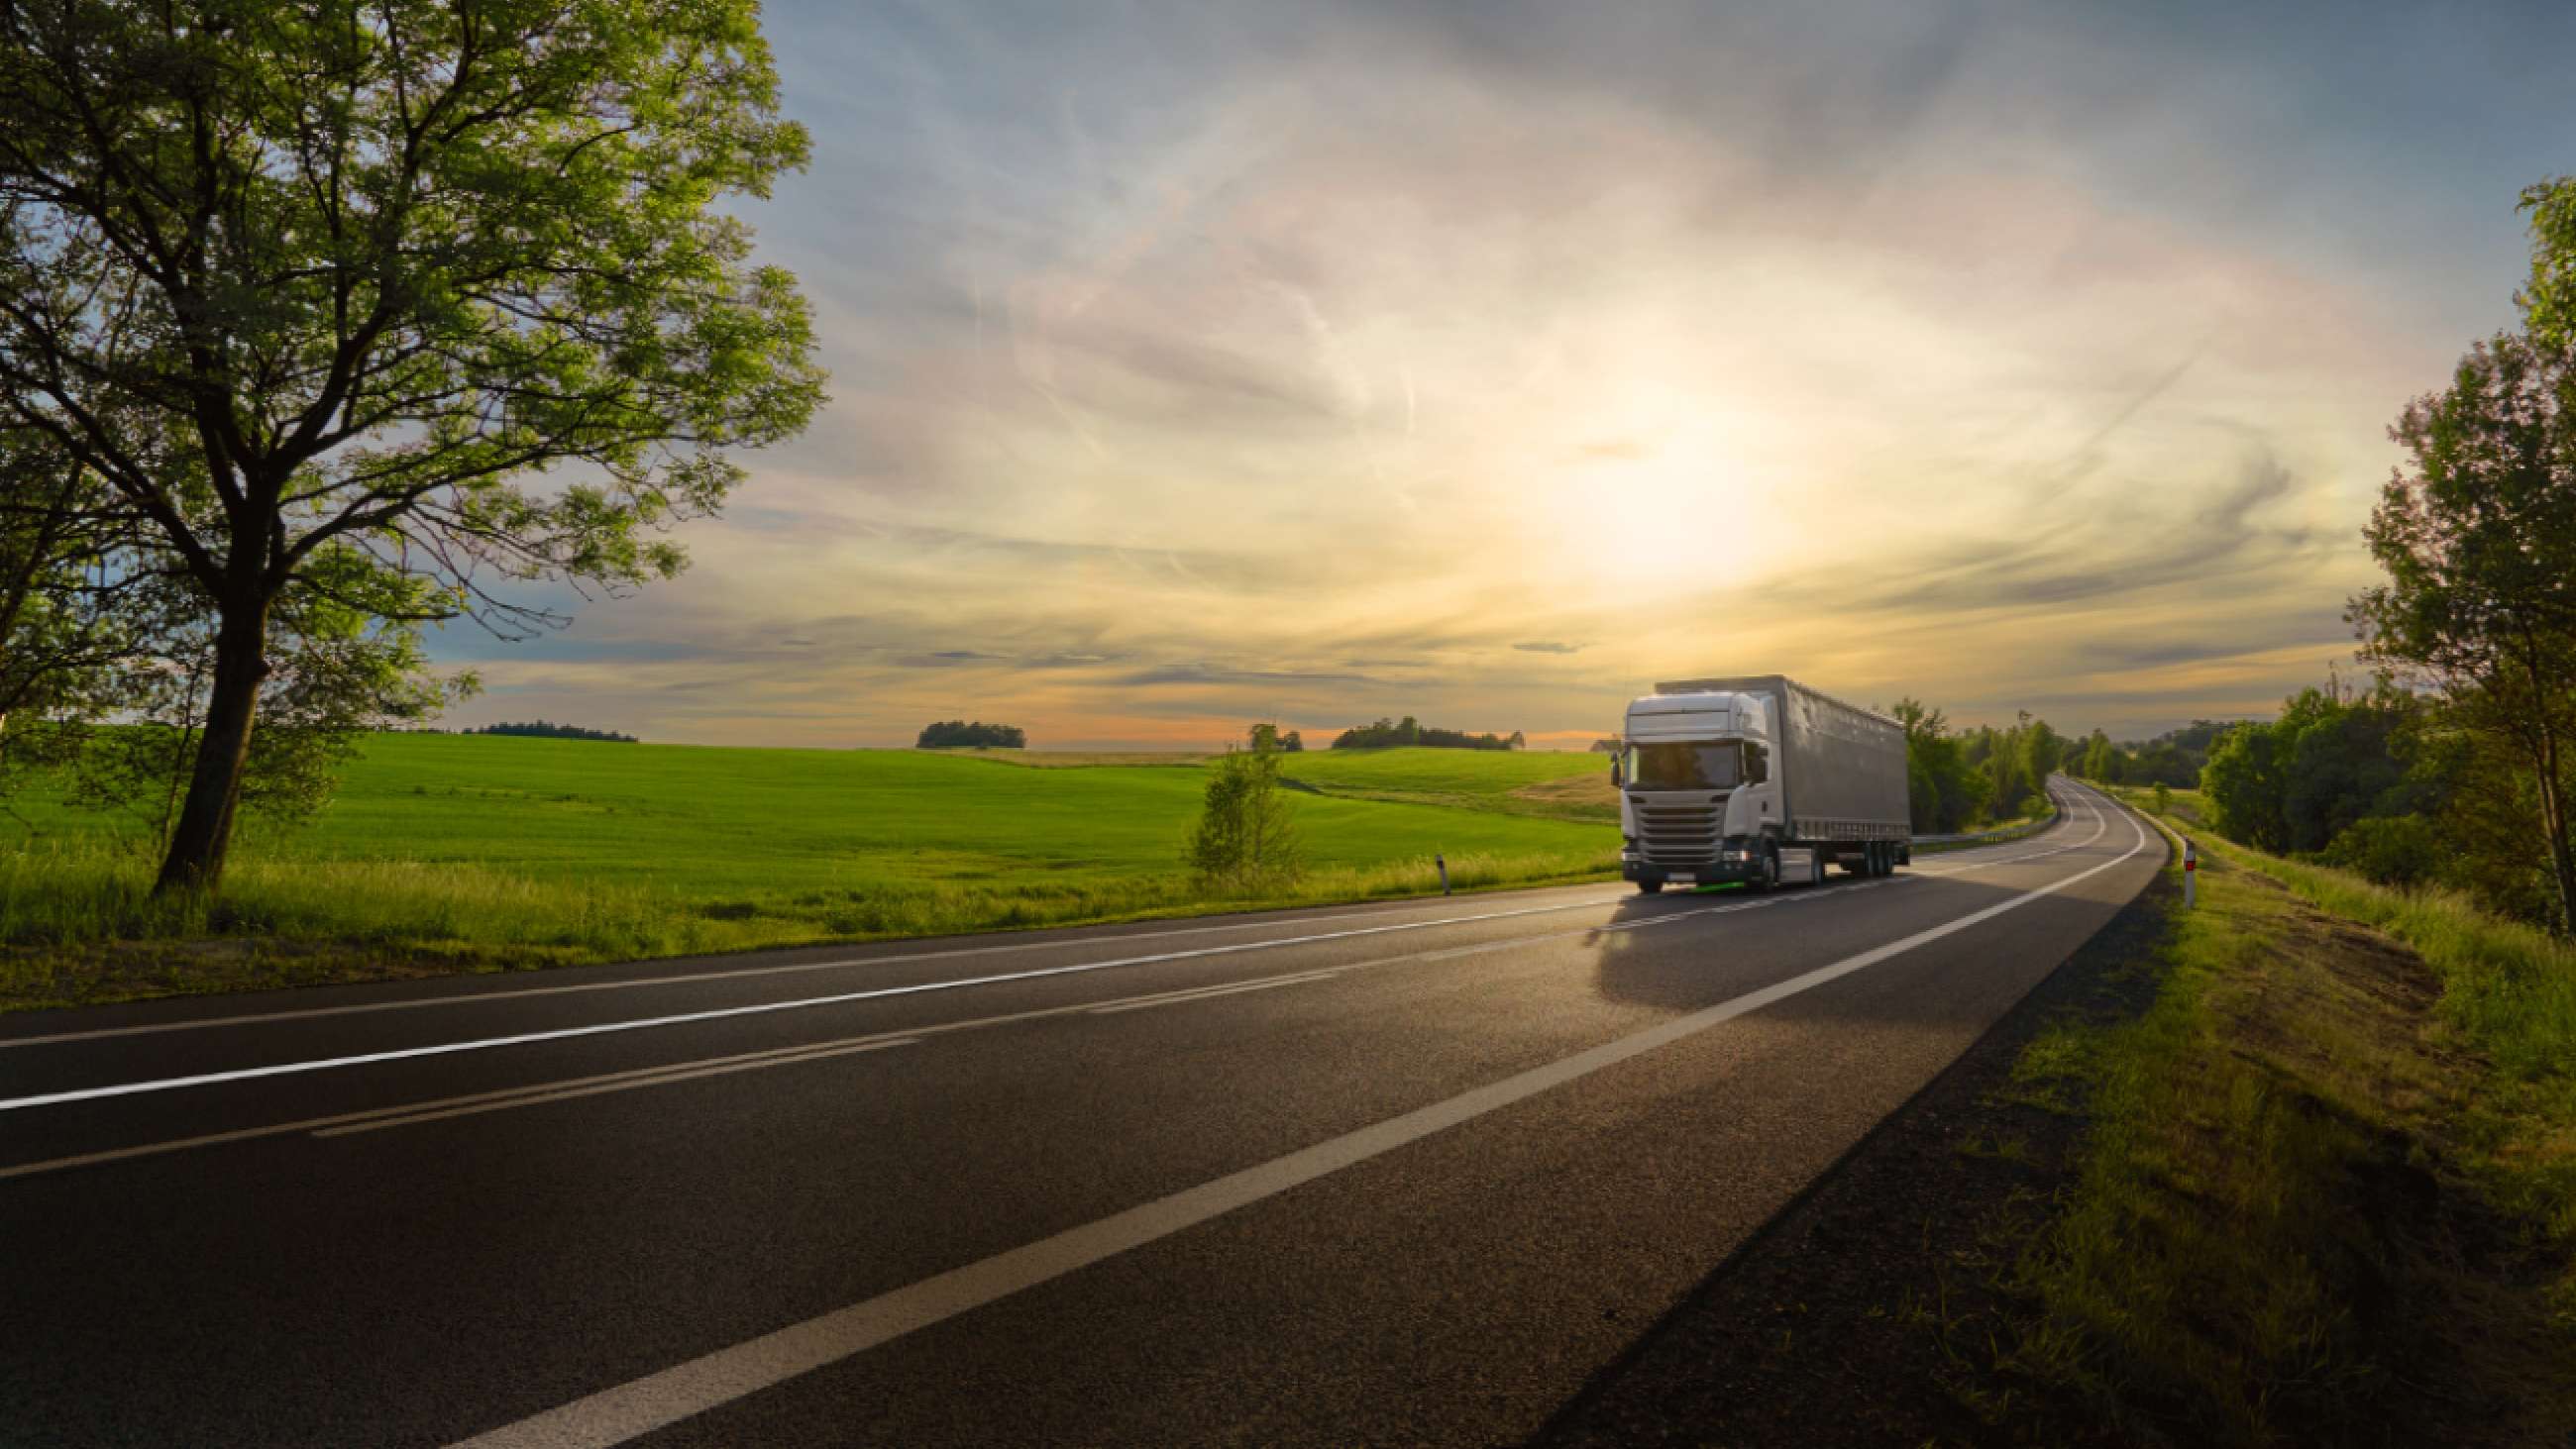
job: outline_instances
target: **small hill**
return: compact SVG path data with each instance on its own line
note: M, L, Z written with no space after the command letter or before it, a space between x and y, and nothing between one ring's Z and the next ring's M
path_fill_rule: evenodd
M1325 794L1405 803L1436 804L1514 814L1591 822L1616 819L1616 801L1607 791L1607 764L1600 756L1588 753L1462 750L1434 747L1404 747L1380 750L1316 752L1286 757L1282 774Z

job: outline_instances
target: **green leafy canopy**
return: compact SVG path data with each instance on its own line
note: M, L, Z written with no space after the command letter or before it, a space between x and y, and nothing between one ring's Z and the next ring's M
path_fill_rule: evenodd
M741 475L724 450L792 435L821 399L807 310L788 274L752 263L750 230L718 205L729 195L761 195L808 151L803 129L777 116L777 82L754 6L741 0L481 0L284 4L215 0L147 7L79 0L5 0L0 14L0 362L10 410L145 511L203 589L222 600L272 597L335 541L363 551L387 571L437 580L446 607L530 618L487 587L492 579L556 578L618 586L674 572L684 560L658 527L717 506Z

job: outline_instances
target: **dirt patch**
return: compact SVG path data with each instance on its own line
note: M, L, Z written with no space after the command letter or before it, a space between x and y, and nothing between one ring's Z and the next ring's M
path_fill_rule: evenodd
M1514 797L1554 809L1595 813L1615 819L1620 799L1605 767L1602 771L1574 775L1518 787L1509 793Z

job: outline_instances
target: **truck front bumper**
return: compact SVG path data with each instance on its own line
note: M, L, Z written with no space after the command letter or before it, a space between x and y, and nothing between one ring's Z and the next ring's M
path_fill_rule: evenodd
M1716 860L1689 863L1655 862L1633 852L1622 853L1622 878L1631 883L1693 886L1747 881L1759 873L1761 857L1753 851L1730 849L1721 852Z

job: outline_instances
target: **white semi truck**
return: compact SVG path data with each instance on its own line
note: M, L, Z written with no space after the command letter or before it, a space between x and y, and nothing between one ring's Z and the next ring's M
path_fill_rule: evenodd
M1888 717L1838 701L1780 675L1669 681L1629 704L1613 774L1621 799L1623 877L1651 894L1668 884L1695 885L1741 880L1759 891L1787 882L1822 882L1831 863L1862 875L1884 875L1911 861L1906 742L1902 726Z

